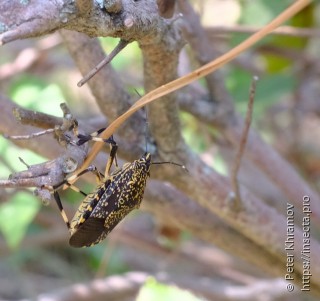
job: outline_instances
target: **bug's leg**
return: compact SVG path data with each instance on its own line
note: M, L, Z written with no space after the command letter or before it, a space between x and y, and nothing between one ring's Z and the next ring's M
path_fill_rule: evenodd
M64 185L68 186L75 191L80 193L85 196L87 196L87 194L71 183L68 181L74 181L78 179L79 177L88 172L90 172L94 173L99 180L100 182L103 176L100 172L99 172L95 166L89 166L89 167L78 174L72 176L66 179L60 183L56 185L52 186L48 186L44 185L43 187L44 187L50 190L53 190L53 195L59 209L61 215L69 230L70 230L70 223L68 218L63 207L59 194L57 191L58 188Z
M77 136L79 140L78 140L77 144L78 146L83 144L87 142L92 140L95 141L101 142L105 142L112 143L108 141L111 140L109 141L113 141L112 135L109 139L105 139L98 137L106 128L102 128L97 131L87 135L80 134Z
M60 197L57 191L56 190L53 192L54 198L60 211L60 213L64 221L67 226L67 227L70 231L70 223L68 218L62 205Z
M79 173L71 176L63 181L56 185L52 186L52 189L55 190L59 189L61 186L66 185L70 187L72 189L86 196L87 194L82 191L75 186L71 183L69 182L74 182L78 180L81 176L89 172L91 172L96 175L97 182L100 183L101 183L103 178L103 174L99 172L95 166L92 165L90 166Z
M103 174L99 172L96 166L92 165L90 166L79 173L71 176L65 180L66 182L65 184L72 188L69 182L74 182L78 180L78 178L79 178L86 173L89 172L93 173L96 177L97 182L98 184L102 182L103 180Z
M109 158L106 165L105 172L105 178L107 178L110 174L110 170L113 163L114 162L115 162L115 166L118 167L117 157L116 155L118 147L112 136L111 135L108 139L104 139L97 136L102 133L105 129L106 128L103 128L89 135L84 135L80 134L78 135L79 141L78 139L77 145L81 145L86 142L91 140L100 142L109 143L110 145L110 153Z
M63 184L67 185L69 188L70 188L76 192L77 192L81 194L86 197L87 195L86 193L81 190L76 186L68 182L67 182Z
M114 142L112 135L109 139L110 149L110 154L106 165L105 172L105 178L109 177L110 173L111 165L112 167L113 162L115 162L115 166L118 167L117 157L116 155L118 147L115 141Z

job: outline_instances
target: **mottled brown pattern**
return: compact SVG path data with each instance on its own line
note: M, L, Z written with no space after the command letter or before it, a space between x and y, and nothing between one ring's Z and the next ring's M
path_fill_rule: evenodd
M149 176L151 161L151 154L147 153L139 159L125 165L121 168L112 173L109 177L103 180L93 193L88 195L80 205L71 222L70 229L71 236L69 242L72 247L88 247L98 243L104 239L124 217L134 209L138 209L143 198L147 177Z

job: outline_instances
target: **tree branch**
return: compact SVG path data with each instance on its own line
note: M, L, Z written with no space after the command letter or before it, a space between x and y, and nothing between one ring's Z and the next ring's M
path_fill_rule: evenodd
M275 185L279 187L291 202L302 211L302 201L303 196L308 195L315 203L319 203L320 197L282 157L269 145L262 140L257 133L251 131L248 138L246 152L246 156L267 175L272 180ZM226 89L221 86L222 81L221 79L216 82L214 77L206 77L210 93L219 104L218 108L216 103L212 104L212 110L218 111L214 116L203 115L199 115L200 111L191 110L199 119L217 126L227 139L231 142L234 147L238 147L244 127L244 121L235 113L233 104L230 100L230 96L225 97L225 95L218 92ZM211 48L201 26L189 25L188 30L184 31L185 35L197 57L205 58L209 61L214 58L214 54L210 53L206 50ZM180 0L178 4L185 16L185 20L190 24L200 23L195 21L197 17L188 2ZM320 206L314 206L313 217L313 221L320 227ZM216 90L215 86L221 87ZM227 105L223 104L227 101ZM204 63L203 58L201 63Z
M65 152L61 155L61 147L55 146L48 137L41 137L41 138L26 140L28 141L15 140L16 144L26 147L26 144L31 149L41 154L41 150L46 149L45 155L49 156L52 155L57 159L35 165L29 167L27 171L13 174L9 180L0 182L3 187L35 187L39 188L38 192L39 196L44 198L43 201L47 203L48 201L48 194L42 191L41 187L45 185L53 186L63 181L66 174L72 172L82 164L87 154L88 147L85 145L79 146L67 143ZM62 119L54 119L52 116L45 121L46 114L32 113L28 110L23 113L23 109L19 108L8 99L1 95L0 96L0 109L3 114L0 124L0 132L6 133L11 133L12 129L16 128L17 122L13 116L12 111L19 112L18 116L23 116L24 122L28 123L45 125L46 126L54 120L63 121L61 126L58 128L63 128L64 122ZM28 135L35 132L35 130L29 127L24 127L22 131ZM35 116L40 116L40 122L35 122L34 120ZM71 131L67 133L72 138L74 133ZM49 149L47 145L53 145ZM56 155L60 152L60 156ZM63 129L66 131L69 129Z
M4 2L0 4L0 11L4 13L0 17L0 22L2 25L2 34L0 34L0 45L19 39L22 39L44 35L63 28L84 33L92 37L104 36L119 37L126 41L136 40L143 44L149 44L150 40L163 35L164 31L167 27L165 20L159 16L156 1L139 0L141 1L122 0L121 6L116 9L121 11L116 14L111 7L101 7L98 0L83 8L80 1L60 0L52 2L44 2L40 0L34 0L23 4L11 1Z
M144 83L145 91L148 92L177 78L177 69L179 53L184 43L181 38L180 34L174 26L168 28L166 35L159 41L155 40L151 45L140 45L142 51L144 63ZM178 117L178 108L176 102L176 96L173 94L168 94L156 102L149 105L148 115L150 122L151 131L158 147L158 151L162 160L182 162L179 158L179 153L185 146L182 140L180 124Z

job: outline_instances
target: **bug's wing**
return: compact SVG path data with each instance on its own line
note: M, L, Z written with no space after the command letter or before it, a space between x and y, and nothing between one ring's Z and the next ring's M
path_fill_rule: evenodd
M74 234L70 237L69 242L70 246L78 248L83 247L88 247L96 244L102 241L117 225L133 208L125 207L115 209L107 215L107 218L89 217Z
M91 208L89 217L86 217L82 223L78 223L78 227L72 234L69 241L69 244L74 247L88 247L98 243L104 239L128 213L134 209L139 208L143 195L144 189L146 182L147 173L134 163L128 165L123 169L114 174L112 179L109 184L104 187L102 185L95 194L92 200L92 204L97 201L96 205ZM78 216L77 221L81 220Z
M70 246L77 248L83 247L87 247L99 242L102 239L99 239L104 230L104 227L105 219L99 218L89 218L81 227L78 232L77 230L70 238L69 241Z
M88 196L86 200L82 204L75 215L73 225L75 230L72 232L69 241L70 246L75 247L88 247L96 244L102 241L107 235L119 222L124 216L124 212L121 217L113 214L119 210L119 195L123 186L125 175L129 175L119 171L114 177L113 181L109 181L98 188L96 192L94 192L92 196ZM89 217L84 218L84 222L82 219L84 217L84 213L79 213L88 208L91 207L90 212L91 212ZM108 219L109 216L113 217L112 220ZM106 219L111 222L106 223ZM97 204L93 205L97 200Z

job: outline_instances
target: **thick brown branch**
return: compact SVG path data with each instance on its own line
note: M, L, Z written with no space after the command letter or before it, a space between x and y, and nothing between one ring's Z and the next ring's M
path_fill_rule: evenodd
M144 0L137 1L123 0L115 5L106 2L105 7L100 5L98 1L94 1L88 5L82 1L71 1L67 0L47 1L35 0L22 4L18 2L10 1L5 1L0 4L0 21L2 25L2 34L0 34L0 45L19 39L34 37L44 35L63 28L84 33L92 37L105 36L109 36L118 37L124 40L129 41L136 40L142 43L149 43L150 38L161 36L168 26L159 15L156 1Z
M39 36L44 35L60 28L68 20L76 17L75 10L75 5L73 8L73 14L70 14L70 10L73 5L68 5L68 1L61 1L63 0L45 2L38 0L32 1L22 4L18 2L8 1L2 1L0 5L0 9L1 13L0 18L1 25L5 28L4 33L0 34L0 45L19 39Z
M179 53L184 42L183 42L177 29L173 26L160 41L154 41L151 45L141 46L144 62L144 84L146 93L177 78L177 68ZM162 159L181 162L178 158L177 154L184 146L181 137L180 123L178 117L178 113L175 94L170 94L165 96L160 100L149 105L148 115L150 122L151 131L157 143L159 154ZM171 43L175 40L175 44Z

